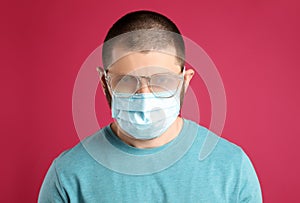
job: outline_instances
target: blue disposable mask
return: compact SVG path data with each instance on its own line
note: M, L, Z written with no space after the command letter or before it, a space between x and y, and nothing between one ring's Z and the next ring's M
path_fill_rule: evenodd
M112 95L112 117L116 119L117 123L121 129L128 135L134 138L142 140L146 140L155 138L163 134L171 125L176 119L179 113L180 109L180 96L181 88L178 88L175 95L169 98L165 98L157 97L151 93L145 93L135 94L129 97L124 97L114 93ZM164 92L159 94L168 94L170 93Z

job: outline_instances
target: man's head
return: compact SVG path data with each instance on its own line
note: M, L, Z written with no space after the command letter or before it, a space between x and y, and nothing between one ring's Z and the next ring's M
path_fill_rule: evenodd
M166 17L160 14L150 11L135 11L127 14L121 18L111 27L106 36L102 51L102 58L104 69L109 72L122 75L133 74L151 75L157 73L169 71L173 73L178 74L182 71L185 63L185 48L183 39L180 32L174 23ZM103 76L101 79L102 83L109 105L111 105L111 93ZM185 76L185 86L187 86L194 72L190 69ZM150 70L144 67L161 67ZM148 90L141 90L142 92ZM185 88L183 88L184 93Z

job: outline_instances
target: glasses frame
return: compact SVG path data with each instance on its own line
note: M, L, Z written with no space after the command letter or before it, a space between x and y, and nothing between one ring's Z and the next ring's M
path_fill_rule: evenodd
M142 79L146 80L146 84L149 89L154 96L160 98L170 98L174 96L177 92L179 88L179 86L183 84L185 72L185 67L183 67L183 69L179 74L171 73L173 76L178 78L179 80L179 82L176 88L176 91L171 95L167 97L165 97L157 96L157 93L154 92L150 84L151 79L153 76L167 74L165 75L170 75L170 73L168 72L162 73L158 73L148 76L130 75L131 76L137 79L137 83L135 91L133 93L125 93L124 95L116 93L115 92L111 86L111 79L114 77L109 75L108 70L105 70L99 67L96 68L100 75L101 77L103 73L104 75L104 77L108 87L111 93L118 97L123 97L128 98L138 93L136 92L143 87L142 84ZM115 74L118 76L126 76L126 73L125 75L119 74Z

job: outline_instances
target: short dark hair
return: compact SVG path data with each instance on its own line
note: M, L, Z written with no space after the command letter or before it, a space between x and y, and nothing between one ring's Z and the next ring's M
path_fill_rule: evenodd
M102 49L102 56L103 68L106 69L113 63L112 54L113 49L117 46L121 46L134 50L145 52L153 50L164 50L168 47L175 49L175 56L180 64L182 71L185 63L185 47L182 35L176 25L168 18L161 14L151 11L145 10L141 10L128 13L115 22L109 30L105 38L104 43ZM111 96L108 89L104 76L101 79L105 86L104 88L107 100L110 107L111 107ZM123 36L125 33L125 37L118 38L118 36ZM130 33L134 32L134 34Z
M176 52L175 56L178 60L180 66L183 68L185 61L185 47L183 39L179 30L175 24L168 18L161 14L151 11L145 10L141 10L128 13L115 22L109 30L105 38L104 43L102 49L102 59L103 65L105 69L112 63L112 51L116 44L116 43L120 46L125 46L131 50L138 50L149 51L153 48L163 50L168 46L174 48ZM124 34L128 34L122 39L118 40L117 37L123 35L124 37ZM112 42L115 37L116 42ZM132 35L128 33L133 33Z

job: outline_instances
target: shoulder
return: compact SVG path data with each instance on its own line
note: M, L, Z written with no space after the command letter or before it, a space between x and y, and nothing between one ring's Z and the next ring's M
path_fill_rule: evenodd
M188 120L187 121L188 125L190 129L197 129L197 134L196 139L194 143L194 145L196 145L199 150L199 160L210 159L217 159L220 161L228 161L228 160L237 162L241 162L244 156L247 156L243 149L237 144L227 139L207 128L192 121ZM188 130L189 133L192 130Z
M95 161L87 149L89 147L98 140L100 136L103 136L102 131L103 133L103 128L95 133L87 137L83 140L73 147L64 151L57 157L55 159L53 163L55 166L56 170L61 171L59 172L70 171L74 171L81 168L82 169L83 167L92 165Z
M241 173L247 174L252 173L252 177L256 176L255 172L254 167L251 160L247 154L242 147L235 143L225 138L220 136L203 126L197 124L190 121L196 126L198 130L196 139L193 145L193 154L196 155L201 164L212 168L217 171L220 171L220 173L224 173L224 170L232 172L236 174L243 174Z
M262 195L259 180L254 167L251 160L242 147L231 141L225 138L218 135L205 127L189 121L193 125L198 129L197 134L197 138L194 143L194 148L200 162L198 162L201 166L202 172L204 165L208 171L213 173L213 177L230 179L237 191L238 195L239 202L262 202Z

